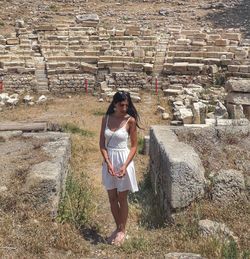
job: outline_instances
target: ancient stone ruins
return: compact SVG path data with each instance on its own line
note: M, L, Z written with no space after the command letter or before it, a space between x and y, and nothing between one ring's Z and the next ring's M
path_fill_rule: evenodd
M124 22L123 26L105 26L96 14L83 14L67 20L37 25L25 24L23 20L16 20L16 32L9 37L0 36L0 64L1 90L13 92L32 91L42 93L79 93L87 90L93 92L101 90L103 96L111 94L113 89L120 88L129 88L134 99L139 101L138 89L149 89L153 91L157 88L162 89L165 96L167 96L173 107L173 125L199 123L216 124L215 118L222 118L243 119L240 124L245 123L244 118L250 118L250 90L249 86L250 70L249 56L250 40L245 38L237 29L222 30L202 29L187 30L180 26L167 26L164 31L156 31L135 23L128 23ZM10 104L16 104L18 96L0 96L1 106L8 100Z
M166 114L164 108L159 106L158 111L162 114L162 118L171 120L171 125L187 125L203 127L214 125L212 134L216 137L223 131L221 127L244 127L244 137L249 135L250 103L250 41L238 29L186 29L180 25L166 27L163 31L152 30L145 26L134 23L125 23L116 28L116 24L106 26L99 18L97 14L82 14L70 19L53 23L43 23L39 25L26 24L21 20L16 20L16 32L8 38L0 36L0 71L2 91L9 92L41 93L45 95L50 92L56 94L90 92L94 94L99 94L100 101L111 96L116 89L125 89L131 92L133 100L140 101L140 89L156 92L161 90L165 99L172 105L173 115ZM166 215L172 209L183 208L196 198L204 195L206 183L203 166L199 157L190 146L182 144L177 145L178 141L174 131L157 126L152 128L150 139L151 168L156 191L160 195ZM7 104L14 105L18 102L18 95L8 95L0 94L0 106ZM236 180L238 186L235 192L242 193L245 189L244 179L241 174ZM233 171L222 172L233 177ZM169 188L158 188L159 183ZM219 195L214 189L214 198ZM184 196L178 196L183 190ZM31 101L28 95L26 101Z

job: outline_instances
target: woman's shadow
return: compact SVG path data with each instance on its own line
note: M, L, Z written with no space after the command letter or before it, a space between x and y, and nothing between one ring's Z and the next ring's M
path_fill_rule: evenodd
M105 238L98 233L98 229L94 226L90 226L88 227L84 226L80 228L80 233L83 238L88 241L92 244L94 245L101 244L107 244L107 238Z

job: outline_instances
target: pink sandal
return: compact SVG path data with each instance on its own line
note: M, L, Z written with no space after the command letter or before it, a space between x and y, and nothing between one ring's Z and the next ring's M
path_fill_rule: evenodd
M121 231L117 233L115 238L113 244L117 246L121 246L124 242L126 237L126 233L125 233Z

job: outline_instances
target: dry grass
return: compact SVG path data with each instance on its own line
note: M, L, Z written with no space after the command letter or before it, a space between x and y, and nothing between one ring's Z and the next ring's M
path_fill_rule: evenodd
M175 216L175 224L167 224L162 220L161 215L154 198L148 175L148 158L138 153L135 159L137 174L141 189L139 193L129 195L130 205L128 228L129 238L122 247L118 248L106 244L105 240L114 227L107 196L101 184L101 176L100 172L102 159L99 150L98 144L101 116L108 107L108 103L98 103L96 98L91 96L74 96L70 99L66 98L56 98L46 106L26 107L20 107L13 111L8 110L0 114L2 120L9 118L13 120L49 120L63 125L69 123L77 128L94 134L89 135L83 134L77 130L72 136L72 155L71 164L72 176L77 184L78 191L73 193L71 199L75 197L76 210L64 210L56 222L51 221L49 212L30 207L36 200L29 201L32 197L23 196L17 199L14 195L8 199L1 199L0 220L0 256L6 256L10 255L16 257L24 256L28 258L43 257L63 258L74 257L102 257L115 258L130 255L136 258L141 256L163 258L165 253L178 251L199 253L208 258L230 258L223 255L227 253L232 254L237 248L237 253L246 254L249 246L249 206L239 204L233 205L229 208L218 208L209 201L194 202L187 210L178 212ZM223 222L240 238L240 248L227 247L217 240L200 237L197 228L198 220L207 218ZM162 98L160 104L158 98L144 93L142 104L135 104L141 114L142 126L146 129L138 131L139 139L148 133L149 125L167 122L160 120L160 115L155 114L157 104L168 107ZM88 206L78 202L83 196ZM80 193L85 188L86 193ZM78 214L74 214L77 210Z

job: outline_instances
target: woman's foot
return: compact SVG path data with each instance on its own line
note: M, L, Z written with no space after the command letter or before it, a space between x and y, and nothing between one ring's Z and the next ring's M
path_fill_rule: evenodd
M119 231L119 233L118 231L114 240L113 244L117 246L121 246L124 242L126 237L126 233L122 231Z
M108 237L107 241L109 244L113 244L117 234L119 232L117 228L114 232L113 230L113 233Z

